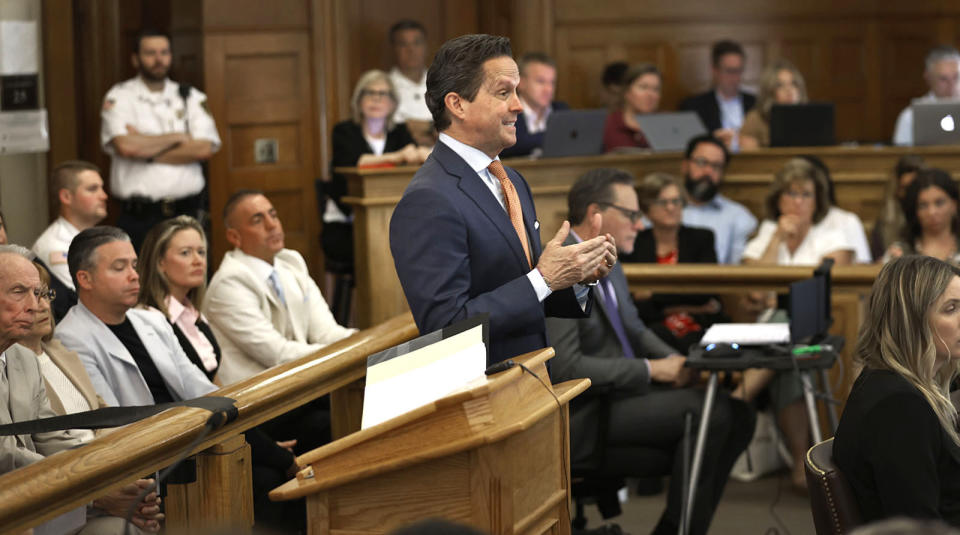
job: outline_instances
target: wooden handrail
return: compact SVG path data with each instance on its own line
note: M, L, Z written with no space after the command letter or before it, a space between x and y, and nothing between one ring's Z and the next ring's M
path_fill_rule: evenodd
M63 452L0 477L0 533L17 533L86 503L116 487L168 465L200 434L210 413L202 409L177 407L123 428L74 450ZM209 434L190 454L195 454L263 422L364 377L367 356L413 338L419 334L411 315L406 313L363 331L310 355L270 369L248 379L221 389L210 395L233 398L240 415L235 421Z
M664 265L640 263L624 263L623 268L631 290L647 290L666 293L724 293L760 290L788 291L790 283L811 277L815 268L799 266L688 264ZM835 266L831 271L831 282L833 289L848 289L865 293L869 291L880 269L879 265L852 265L848 266Z

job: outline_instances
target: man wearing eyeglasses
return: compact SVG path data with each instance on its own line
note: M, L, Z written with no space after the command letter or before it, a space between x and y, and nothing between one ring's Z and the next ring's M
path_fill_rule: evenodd
M703 135L692 138L688 143L682 167L686 189L691 201L683 210L683 225L707 228L714 232L717 261L722 264L739 264L748 238L756 229L757 219L747 208L719 193L725 169L729 161L729 152L720 140L710 135Z
M571 462L576 463L593 455L600 442L615 444L622 451L643 451L651 454L632 460L645 467L658 467L662 474L672 473L667 505L654 533L677 533L684 478L678 453L684 434L684 414L689 413L698 420L703 401L703 392L693 388L685 388L690 375L684 365L686 359L644 325L633 302L622 268L619 262L595 287L596 304L590 317L579 319L546 318L547 336L556 353L552 363L551 378L556 382L577 378L590 378L593 384L610 388L608 435L604 441L598 435L599 397L583 401L571 413ZM602 218L601 232L614 236L620 256L633 252L636 234L643 228L633 176L626 172L614 169L594 169L582 176L572 187L568 196L569 218L573 226L566 243L576 243L582 233L589 231L589 221L599 213ZM711 418L706 457L692 516L690 533L701 534L706 532L733 463L749 442L753 432L753 415L746 403L732 400L723 392L716 400ZM639 475L624 467L623 476Z
M714 44L711 52L713 88L707 92L688 98L679 105L681 110L696 111L709 132L723 141L730 150L738 151L738 138L745 114L756 104L756 97L741 90L741 82L745 64L745 54L741 44L728 40L723 40Z

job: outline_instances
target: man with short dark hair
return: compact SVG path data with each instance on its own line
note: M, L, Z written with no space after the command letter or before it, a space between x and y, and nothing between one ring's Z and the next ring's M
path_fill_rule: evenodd
M718 139L708 134L692 138L688 143L681 169L690 201L683 211L683 225L708 228L713 231L718 262L722 264L739 264L748 238L756 229L757 219L747 208L719 193L723 178L730 157L725 145Z
M898 116L893 137L893 144L901 146L912 146L914 142L914 128L912 104L919 103L935 102L960 98L960 53L956 48L946 45L942 45L934 48L929 52L925 60L924 78L929 88L929 92L924 96L914 99Z
M283 225L276 210L261 190L240 190L232 195L225 204L224 215L227 241L235 248L226 253L205 294L202 308L221 347L222 359L218 376L225 386L254 375L268 368L312 353L352 334L355 330L337 324L315 281L311 278L304 259L297 251L285 248Z
M395 123L404 123L419 146L432 146L435 141L435 136L432 126L432 117L425 103L427 63L427 55L426 28L418 21L403 19L392 25L389 32L389 39L393 52L395 64L389 74L398 98L397 107L393 117Z
M54 278L53 285L58 297L53 304L54 319L59 322L76 301L75 287L70 275L67 260L67 252L71 241L80 232L97 224L107 216L107 195L103 187L103 181L98 167L91 163L78 160L70 160L59 164L52 173L52 182L59 208L59 216L40 236L32 246L32 250Z
M685 478L681 453L684 433L684 414L691 413L696 421L701 413L704 393L694 388L684 388L690 375L684 367L685 358L664 342L639 319L622 268L618 263L597 286L597 305L590 317L578 319L547 318L546 322L549 341L556 351L551 374L555 382L588 377L593 384L609 387L607 437L598 437L597 423L602 405L599 398L587 399L571 411L571 460L575 462L592 457L600 441L615 446L619 452L642 451L647 455L632 460L647 467L666 458L658 470L672 474L666 508L653 533L676 533L679 528ZM613 235L622 254L632 253L636 234L643 226L632 174L614 169L596 169L586 173L573 185L568 196L569 217L573 226L566 243L578 241L580 232L590 232L590 220L598 214L602 217L601 232ZM706 532L734 462L749 442L753 434L754 416L747 405L722 393L716 399L711 417L700 481L691 518L690 533L701 534ZM631 472L629 466L622 466L624 476L647 475ZM613 475L617 473L618 466L607 466Z
M516 126L516 144L505 149L500 154L501 158L540 154L549 116L553 111L570 109L566 103L553 100L556 88L557 69L554 60L543 52L531 52L521 56L518 62L520 81L517 88L523 110L517 117Z
M581 244L561 246L570 229L567 221L541 252L539 227L529 186L518 173L502 165L497 154L517 141L515 123L522 108L516 90L520 76L507 38L487 35L465 35L446 42L437 53L427 75L427 102L440 135L434 150L408 186L390 221L390 244L398 276L420 332L430 332L475 315L489 313L490 322L489 362L496 362L546 346L544 315L582 316L591 296L585 284L605 275L617 260L613 238L586 231ZM592 222L596 230L601 226L599 218Z
M111 194L122 202L122 211L116 223L130 235L134 248L138 249L149 229L162 220L178 215L189 215L199 218L206 209L202 194L205 183L201 164L219 149L221 143L204 94L186 84L173 82L167 77L171 64L171 43L168 34L153 30L143 30L137 35L131 60L138 73L134 78L114 85L106 94L101 113L101 146L112 158L110 185Z
M680 110L696 111L709 132L722 141L733 151L737 151L739 147L739 132L746 114L757 103L754 95L742 91L741 82L745 64L745 52L739 43L729 40L720 40L713 45L711 55L713 88L707 92L688 98L681 103Z

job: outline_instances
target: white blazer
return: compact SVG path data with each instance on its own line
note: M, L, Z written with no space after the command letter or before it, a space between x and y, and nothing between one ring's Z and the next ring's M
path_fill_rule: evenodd
M337 324L317 285L311 277L302 256L294 250L283 249L275 256L274 263L283 289L286 306L282 304L265 277L261 277L250 263L255 260L238 250L227 251L217 271L212 278L204 298L202 309L221 348L222 358L218 376L223 385L228 385L254 375L276 365L310 354L355 332Z
M78 354L97 392L110 406L153 405L154 399L133 357L113 332L82 303L77 303L67 314L57 327L55 335L64 345ZM132 309L127 312L127 316L157 368L171 394L176 401L197 398L217 389L197 366L192 363L183 351L171 326L159 311Z

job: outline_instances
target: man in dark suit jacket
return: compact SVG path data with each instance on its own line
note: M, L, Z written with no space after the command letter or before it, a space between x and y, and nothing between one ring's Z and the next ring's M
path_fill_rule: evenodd
M756 96L743 92L740 87L745 61L745 54L741 45L735 41L723 40L714 44L712 50L712 71L714 87L707 92L687 98L680 105L680 110L697 112L708 131L722 140L729 148L736 149L739 130L747 113L756 103Z
M662 341L639 320L621 265L617 265L598 285L598 305L587 319L547 319L548 338L556 351L551 376L556 381L587 377L594 386L611 388L606 447L637 454L621 474L648 476L661 474L632 472L634 466L650 467L661 462L660 472L672 474L666 509L653 533L676 533L679 527L684 476L682 454L685 413L693 414L695 430L703 402L703 392L682 386L689 380L684 368L685 358ZM751 440L755 423L751 408L721 393L716 400L711 416L701 474L691 519L690 534L705 534L734 462ZM602 231L613 235L622 254L632 252L635 237L642 224L632 174L612 169L596 169L585 174L571 188L568 201L573 228L568 239L575 241L581 232L587 232L587 222L598 214L602 216ZM589 457L598 446L599 400L593 399L575 407L571 416L571 458L573 462ZM603 468L616 472L618 465Z
M529 155L542 147L549 116L553 111L570 109L566 103L553 100L556 87L556 65L553 59L541 52L529 52L519 59L520 82L517 88L523 110L517 117L516 126L516 144L503 150L500 155L503 158Z
M547 346L544 320L545 314L583 315L589 304L589 288L577 283L593 281L609 272L617 258L612 238L600 235L575 246L562 247L570 226L565 221L557 235L541 250L539 228L529 187L518 173L499 164L498 153L515 142L515 121L521 107L515 90L520 77L507 38L484 35L466 35L447 42L440 48L428 72L426 98L441 136L432 153L414 177L394 211L390 225L390 244L398 276L420 332L426 333L477 314L490 313L490 363Z

